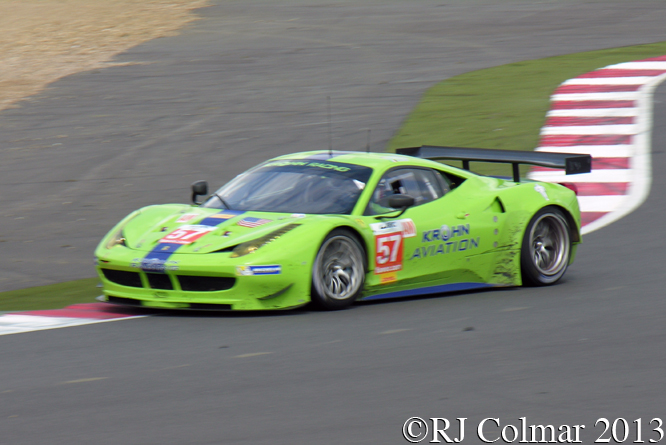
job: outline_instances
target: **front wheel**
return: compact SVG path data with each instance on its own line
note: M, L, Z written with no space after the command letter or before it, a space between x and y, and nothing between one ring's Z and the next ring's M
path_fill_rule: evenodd
M347 230L335 229L324 240L315 259L312 272L312 288L311 295L313 303L320 308L328 310L336 310L345 308L352 304L362 291L365 277L365 256L362 246L354 235Z
M546 207L535 214L528 225L523 240L521 252L521 269L524 284L539 286L554 284L563 276L567 268L569 260L571 245L570 229L566 218L562 211L553 207Z

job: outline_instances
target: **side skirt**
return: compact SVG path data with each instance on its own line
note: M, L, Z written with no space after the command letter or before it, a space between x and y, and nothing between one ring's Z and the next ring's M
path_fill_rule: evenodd
M369 296L361 299L358 301L368 301L382 299L386 299L408 297L431 294L449 292L456 292L486 288L503 287L494 284L482 283L451 283L453 284L448 284L398 291L391 292Z

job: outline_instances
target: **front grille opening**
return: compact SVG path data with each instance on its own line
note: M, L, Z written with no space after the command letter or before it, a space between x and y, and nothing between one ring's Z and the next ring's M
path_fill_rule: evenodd
M232 309L232 305L228 304L215 304L195 303L190 303L189 308L195 310L230 310Z
M108 296L107 298L107 302L115 304L125 305L136 306L141 306L141 302L142 301L133 299L120 297Z
M189 276L179 275L178 278L182 291L189 291L206 292L227 290L233 287L235 283L235 278L231 277L218 277L196 276Z
M164 274L150 273L146 273L149 284L152 289L173 290L173 286L171 280L168 275Z
M101 269L106 279L114 283L125 286L134 287L143 287L140 276L139 272L132 272L116 270L108 269Z

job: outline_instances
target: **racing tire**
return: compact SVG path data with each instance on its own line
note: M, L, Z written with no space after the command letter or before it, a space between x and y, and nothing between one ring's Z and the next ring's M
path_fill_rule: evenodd
M523 239L521 251L521 268L523 284L531 286L542 286L554 284L564 275L568 266L571 249L571 231L566 217L562 211L555 207L545 207L536 213L529 222Z
M338 310L346 308L352 304L360 294L363 288L366 271L366 262L364 249L354 234L347 230L341 229L335 229L327 235L321 245L313 263L312 274L311 299L314 306L326 310Z

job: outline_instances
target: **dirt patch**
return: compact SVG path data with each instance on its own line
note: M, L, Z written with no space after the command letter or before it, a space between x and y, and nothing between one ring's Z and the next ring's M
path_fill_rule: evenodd
M46 85L62 77L85 70L101 67L115 55L145 41L164 36L172 35L185 24L197 18L191 11L206 5L208 0L0 0L0 110L8 107L22 98L37 93Z

